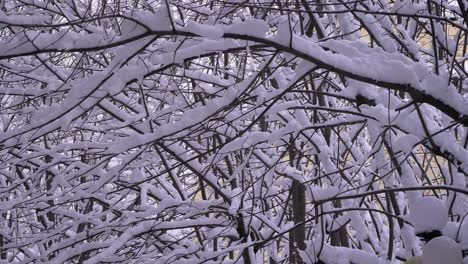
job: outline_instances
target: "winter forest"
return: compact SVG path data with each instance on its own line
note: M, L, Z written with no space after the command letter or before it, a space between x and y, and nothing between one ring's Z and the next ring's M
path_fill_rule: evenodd
M59 0L1 0L0 5L0 263L116 263L335 264L388 264L397 263L468 264L468 0Z

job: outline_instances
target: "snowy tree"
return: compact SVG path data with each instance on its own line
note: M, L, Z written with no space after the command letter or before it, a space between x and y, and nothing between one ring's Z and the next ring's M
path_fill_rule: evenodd
M3 0L0 13L0 263L361 263L398 263L422 254L424 245L434 237L441 237L466 253L468 249L468 76L466 67L468 39L468 2L464 0L361 0L232 1L218 0L117 0Z

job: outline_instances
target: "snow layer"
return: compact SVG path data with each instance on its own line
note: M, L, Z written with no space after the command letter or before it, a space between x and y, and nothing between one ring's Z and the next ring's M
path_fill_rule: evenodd
M413 225L415 229L416 234L424 232L428 232L433 230L437 230L441 231L447 223L448 219L448 211L446 207L442 201L435 197L423 197L418 199L410 208L410 220Z
M453 240L449 238L442 236L433 239L426 244L423 249L423 264L459 264L463 263L462 253L460 245Z

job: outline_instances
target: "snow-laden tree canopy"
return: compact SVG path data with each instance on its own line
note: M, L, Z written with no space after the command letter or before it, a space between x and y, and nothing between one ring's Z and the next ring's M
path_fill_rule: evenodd
M198 0L121 0L5 0L0 2L0 263L327 263L397 263L422 254L422 246L433 236L441 235L468 250L468 107L467 54L468 2L464 0L300 0L290 1L268 0Z

